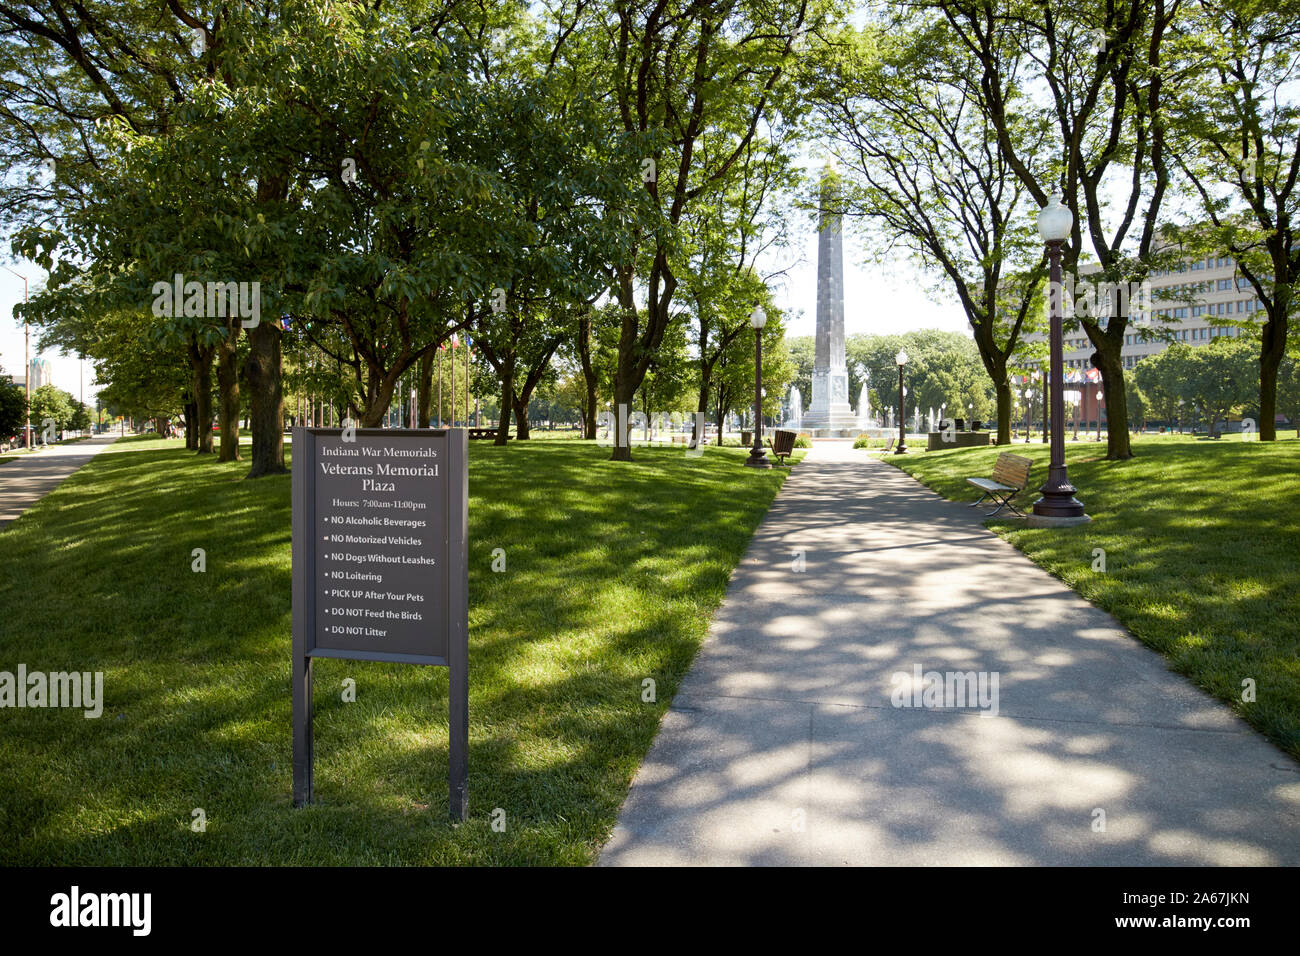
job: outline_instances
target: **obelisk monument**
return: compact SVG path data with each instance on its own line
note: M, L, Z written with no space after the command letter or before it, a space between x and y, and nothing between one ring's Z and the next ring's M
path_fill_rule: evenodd
M824 436L843 430L858 430L857 417L849 406L844 327L843 270L841 194L838 175L829 162L823 172L820 193L817 301L814 362L811 403L803 418L804 427Z

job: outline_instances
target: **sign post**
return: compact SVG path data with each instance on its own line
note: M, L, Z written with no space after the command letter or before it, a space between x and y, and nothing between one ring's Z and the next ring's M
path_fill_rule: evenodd
M467 433L459 429L294 429L292 486L293 796L295 807L313 802L312 662L317 656L449 667L449 788L451 817L459 821L467 817L468 732Z

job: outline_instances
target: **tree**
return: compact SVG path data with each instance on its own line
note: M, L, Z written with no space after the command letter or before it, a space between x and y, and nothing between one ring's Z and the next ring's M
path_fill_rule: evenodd
M0 438L7 439L22 432L26 419L26 397L24 389L13 383L6 381L0 383Z
M1135 365L1133 377L1144 398L1147 412L1167 422L1174 422L1179 416L1179 399L1185 400L1191 390L1191 383L1194 377L1194 353L1197 349L1182 343L1176 343L1155 354L1145 357Z
M1064 273L1076 274L1086 240L1101 269L1095 278L1108 283L1142 282L1156 259L1157 226L1170 179L1166 131L1166 86L1176 87L1183 75L1164 66L1165 46L1180 0L1090 0L1061 7L1020 0L998 5L989 0L933 0L961 42L979 65L978 107L996 133L997 149L1040 207L1056 192L1074 215L1070 236L1062 247ZM1111 420L1106 458L1116 460L1133 457L1128 431L1122 350L1130 315L1109 312L1075 317L1093 345ZM1026 111L1036 113L1052 126L1060 144L1046 173L1036 162L1039 144L1022 136ZM1008 100L1006 92L1028 86L1042 89L1045 101L1037 109Z
M1129 425L1132 429L1141 431L1145 429L1148 416L1148 399L1134 378L1130 376L1127 380L1127 409L1129 416Z
M1046 272L1046 259L1026 211L1027 192L998 145L991 118L981 110L981 82L1002 82L997 98L1025 120L1012 120L1015 138L1031 158L1040 151L1047 124L1030 113L1016 70L1008 69L992 79L944 23L931 16L915 15L846 31L823 49L827 55L810 60L821 117L837 141L850 174L845 209L871 226L865 232L882 258L900 250L942 274L948 294L955 293L971 326L979 357L996 391L999 444L1010 441L1011 391L1007 368L1023 331L1032 331L1041 312L1039 294Z
M71 424L76 413L75 399L67 392L49 384L37 387L31 394L31 420L37 435L43 435L49 427L58 432L71 428Z
M947 406L946 418L966 418L969 410L976 417L985 418L996 401L993 383L986 373L977 345L963 334L924 328L904 335L874 336L850 336L846 344L850 368L867 374L872 407L878 410L896 407L898 402L896 354L905 348L909 359L905 371L908 408L921 410L924 417L932 407L937 415L940 407Z
M1243 338L1217 337L1208 344L1193 349L1188 385L1189 393L1196 405L1205 414L1210 433L1217 438L1219 433L1214 425L1249 403L1257 402L1259 395L1259 378L1255 359L1257 355L1255 343Z
M788 155L778 143L754 139L737 160L735 177L718 193L692 207L683 221L687 259L681 271L682 298L692 320L697 370L697 412L708 412L713 371L725 350L747 332L754 307L771 304L767 286L778 273L759 275L757 263L788 247L790 240L785 200L793 196L798 180ZM714 148L711 138L705 137L705 151ZM693 432L692 443L703 437Z
M732 340L719 357L712 380L711 405L720 440L728 412L744 413L752 409L755 395L755 330L748 326L748 332ZM784 318L775 306L767 307L767 321L761 332L763 339L763 412L765 417L779 415L783 397L794 375L794 366L784 345Z
M39 0L31 5L0 7L5 90L0 139L10 164L30 170L44 167L46 174L7 179L0 188L0 219L15 235L15 248L51 273L46 287L24 310L36 324L70 308L85 316L108 315L123 307L147 308L147 285L136 280L139 267L153 272L148 281L160 277L159 262L141 263L143 236L121 243L120 236L137 224L172 231L164 244L179 249L189 232L138 203L127 205L125 224L101 216L122 188L143 185L116 175L122 167L122 136L160 135L185 123L193 92L213 77L218 43L193 44L188 15L174 2L166 10L135 0L117 4L67 4L57 0ZM210 371L211 343L198 344L196 380ZM123 257L101 256L107 244L115 242L129 251ZM223 4L217 18L228 22L231 12ZM210 434L201 450L212 450Z
M788 337L784 340L792 367L791 386L798 388L802 407L806 409L811 396L811 384L815 359L815 338L811 336ZM860 365L854 361L854 338L861 339L861 336L847 336L846 341L846 360L850 377L850 395L856 397L859 389L854 387L855 376L858 376Z
M586 389L585 382L581 374L576 374L570 369L561 374L554 390L552 401L555 408L564 412L570 419L575 418L579 421L584 437L586 433L587 410Z
M680 248L684 221L692 207L724 189L763 124L774 125L803 109L790 80L795 45L807 31L819 29L828 16L821 0L796 0L756 3L751 0L726 0L705 4L675 0L613 0L611 22L594 28L609 39L591 66L610 78L609 103L631 156L640 158L638 173L654 213L653 228L641 232L637 245L612 263L607 277L622 309L613 402L630 406L674 316L674 302L685 264ZM630 446L616 441L612 460L631 461ZM611 206L609 214L616 218L630 216L631 209Z
M1286 354L1288 329L1299 309L1296 290L1300 279L1300 236L1296 233L1300 208L1300 108L1283 92L1300 78L1300 4L1292 0L1204 0L1190 5L1178 31L1177 51L1187 66L1188 81L1177 88L1170 138L1173 157L1193 188L1210 223L1194 231L1201 247L1228 251L1263 307L1258 363L1261 440L1274 441L1279 367Z
M617 338L621 323L620 308L615 302L606 302L601 308L592 307L582 310L578 316L576 336L571 340L570 348L582 373L584 390L583 438L590 440L596 439L601 395L612 396L612 385L617 356Z
M1280 364L1278 378L1278 407L1288 418L1292 427L1296 429L1298 439L1300 439L1300 358L1297 354L1297 350L1292 349Z

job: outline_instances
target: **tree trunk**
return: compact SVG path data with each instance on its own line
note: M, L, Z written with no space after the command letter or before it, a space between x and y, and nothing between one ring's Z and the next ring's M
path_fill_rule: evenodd
M185 450L196 451L198 447L197 407L191 396L184 404L185 436Z
M583 418L583 438L590 440L595 440L597 429L597 378L590 356L592 318L590 312L585 312L579 317L578 348L585 387Z
M239 424L240 402L236 355L236 342L240 326L235 318L229 317L224 320L226 326L224 337L217 347L217 372L219 399L219 414L221 438L218 460L223 462L239 460Z
M1104 400L1109 426L1107 432L1107 460L1125 460L1133 457L1130 440L1127 399L1122 362L1118 350L1109 353L1098 348L1097 355L1102 377Z
M634 388L627 385L624 381L615 380L612 412L614 419L614 426L612 430L614 441L610 460L628 462L632 461L630 442L626 430L621 430L626 423L627 413L620 415L620 409L625 408L630 411L634 406Z
M376 428L381 427L392 400L397 383L397 376L389 374L381 376L379 372L372 368L368 373L368 381L369 387L365 396L366 404L360 415L360 426L366 428Z
M213 412L212 403L212 347L198 344L196 338L192 337L189 345L195 401L197 440L197 454L210 454L214 451L212 433Z
M1265 349L1260 354L1260 419L1257 432L1261 441L1276 441L1277 387L1279 368L1285 350L1275 352Z
M276 323L263 322L248 331L250 350L244 365L244 372L249 391L250 405L250 426L252 433L251 466L247 478L285 473L283 433L284 408L283 398L282 332Z
M597 406L597 392L594 380L587 382L585 401L586 408L583 414L583 420L584 438L592 440L596 439L598 413Z
M530 427L528 415L528 400L512 397L511 401L514 411L516 427L516 438L521 441L530 439Z
M1011 388L1004 376L1001 382L996 385L997 414L998 424L998 433L997 442L999 446L1010 444L1010 423L1012 407L1012 399Z
M417 414L418 426L423 429L429 427L431 419L432 387L434 356L431 350L422 357L419 364L418 379L418 410Z
M493 445L502 446L507 444L509 433L509 428L513 399L514 360L512 356L503 366L502 373L500 417L497 434Z
M516 432L521 441L529 438L529 419L528 407L537 386L540 382L561 340L557 336L544 347L531 368L527 368L523 387L513 399L516 419Z
M711 383L711 377L712 365L706 367L701 362L701 384L698 397L697 412L708 414L709 408L708 402ZM704 418L697 415L692 425L692 436L691 448L697 447L704 437L702 433Z

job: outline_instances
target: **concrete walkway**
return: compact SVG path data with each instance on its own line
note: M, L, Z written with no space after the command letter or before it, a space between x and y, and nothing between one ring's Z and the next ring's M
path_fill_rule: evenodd
M66 445L51 445L39 452L0 462L0 531L87 462L117 440L118 435L105 435Z
M819 443L791 475L736 571L705 645L683 684L635 781L599 863L606 865L870 864L875 865L1045 865L1300 864L1300 766L1224 707L1166 669L1162 658L981 525L975 510L944 501L901 472L845 445ZM978 708L895 707L896 672L997 672L997 717L981 716ZM803 551L805 571L794 571L795 551Z

